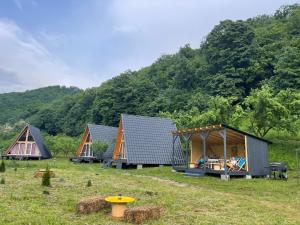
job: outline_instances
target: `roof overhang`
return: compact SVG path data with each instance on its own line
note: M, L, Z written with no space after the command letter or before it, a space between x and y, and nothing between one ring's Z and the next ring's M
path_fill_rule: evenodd
M268 140L261 138L246 132L237 129L232 127L225 124L220 124L216 125L213 125L195 128L182 129L177 131L172 131L173 136L187 136L197 134L205 133L209 133L210 139L215 138L215 140L222 140L222 138L220 135L216 134L216 131L221 131L225 129L226 129L227 139L228 137L228 142L234 142L234 140L241 142L243 137L246 135L265 142L269 144L273 143L272 142Z

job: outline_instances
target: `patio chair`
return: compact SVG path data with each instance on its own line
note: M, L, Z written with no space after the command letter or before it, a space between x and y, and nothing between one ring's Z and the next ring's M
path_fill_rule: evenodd
M246 163L246 159L242 157L238 160L237 165L237 170L239 171L244 170L244 167Z

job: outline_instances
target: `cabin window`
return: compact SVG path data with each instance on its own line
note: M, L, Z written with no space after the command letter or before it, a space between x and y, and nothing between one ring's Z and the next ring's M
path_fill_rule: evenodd
M34 143L32 143L32 147L31 152L32 155L36 155L36 144Z
M28 141L33 142L34 140L32 135L30 134L29 133L28 140Z
M18 141L26 141L26 132L24 132Z
M93 156L93 152L90 147L90 144L85 144L83 148L83 150L81 156L86 157L92 157Z
M26 154L28 155L32 154L31 153L32 144L30 143L27 144Z

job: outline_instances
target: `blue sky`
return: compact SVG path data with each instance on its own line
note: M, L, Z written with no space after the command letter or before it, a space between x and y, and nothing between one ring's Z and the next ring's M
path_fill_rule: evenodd
M294 0L193 0L0 0L0 92L22 91L57 84L85 88L99 85L104 81L128 69L135 70L149 65L162 55L174 53L182 46L188 43L194 48L198 48L201 42L212 28L222 20L227 19L244 19L264 14L271 14L283 4L292 4L300 1Z

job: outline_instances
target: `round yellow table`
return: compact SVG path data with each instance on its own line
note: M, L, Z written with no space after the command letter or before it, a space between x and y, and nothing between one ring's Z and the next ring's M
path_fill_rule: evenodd
M106 201L112 204L112 212L111 216L113 217L120 218L124 216L124 213L126 209L127 205L127 203L130 203L135 201L135 199L131 197L121 196L110 196L106 198L105 197L105 202Z

